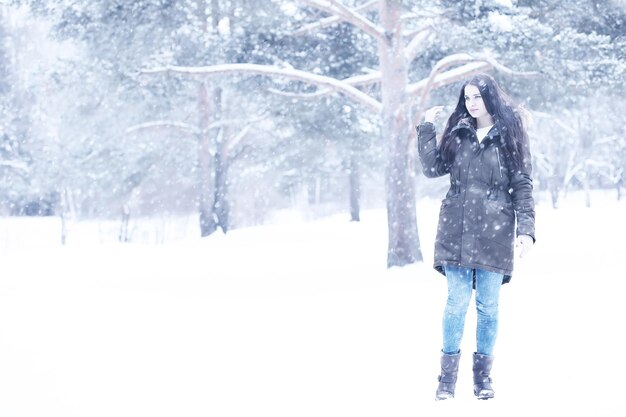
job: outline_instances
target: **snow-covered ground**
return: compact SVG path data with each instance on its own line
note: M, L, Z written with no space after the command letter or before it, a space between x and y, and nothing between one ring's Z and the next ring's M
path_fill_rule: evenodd
M308 223L293 221L217 234L203 240L181 232L186 238L159 244L114 242L117 225L73 224L65 247L58 244L60 229L58 219L0 219L0 417L277 416L500 416L557 415L614 416L623 414L625 359L622 351L626 313L626 275L625 271L626 201L618 203L612 193L595 193L589 210L579 194L571 194L557 211L542 201L537 208L537 243L529 256L517 262L513 281L502 290L500 330L493 373L496 399L478 402L472 395L471 354L474 350L475 311L469 308L456 399L434 402L441 339L440 324L446 293L445 280L431 268L433 242L439 201L420 200L417 210L425 262L402 268L386 269L386 220L384 211L365 211L361 223L349 223L346 214ZM184 223L181 227L192 229L196 225Z

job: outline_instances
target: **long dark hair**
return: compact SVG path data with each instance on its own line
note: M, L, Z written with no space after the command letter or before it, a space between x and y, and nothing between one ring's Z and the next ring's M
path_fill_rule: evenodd
M464 119L476 129L476 120L469 113L465 105L465 87L469 84L478 88L488 112L492 117L500 135L500 139L503 145L505 154L513 169L518 169L530 161L523 160L528 156L525 151L528 145L528 137L523 124L521 113L523 109L517 107L506 93L501 89L493 78L487 74L477 74L462 85L456 108L450 116L443 134L440 149L445 162L451 164L460 145L455 135L451 135L452 129Z

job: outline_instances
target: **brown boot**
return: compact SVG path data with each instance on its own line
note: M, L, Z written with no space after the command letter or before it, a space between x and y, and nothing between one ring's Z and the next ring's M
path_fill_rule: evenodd
M444 400L450 398L454 398L455 390L455 386L457 379L459 364L461 354L460 351L456 354L447 354L442 352L441 359L441 373L438 378L439 384L436 393L436 400Z
M494 391L491 385L492 381L490 374L493 362L493 356L474 353L473 358L473 369L474 391L475 396L479 399L486 400L494 397Z

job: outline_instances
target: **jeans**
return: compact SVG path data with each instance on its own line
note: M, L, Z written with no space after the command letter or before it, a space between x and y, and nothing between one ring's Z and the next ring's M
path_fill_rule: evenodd
M445 270L448 284L448 296L443 318L443 352L449 354L455 354L459 352L464 329L466 312L471 298L473 286L473 269L461 267L445 266ZM498 305L500 289L503 278L502 274L476 269L476 291L477 327L476 341L478 354L492 355L497 335L498 325Z

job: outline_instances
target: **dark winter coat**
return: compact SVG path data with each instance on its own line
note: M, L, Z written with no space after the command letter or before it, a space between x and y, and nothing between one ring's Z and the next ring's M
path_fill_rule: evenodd
M530 163L525 163L522 168L513 169L507 161L504 146L500 141L497 125L493 127L479 145L474 127L465 119L450 131L459 146L452 164L444 164L436 143L436 133L432 123L424 123L417 127L419 156L424 174L429 178L450 174L450 188L441 205L434 252L434 268L445 275L444 265L448 265L482 269L503 274L503 284L510 281L513 269L515 235L525 234L535 238L534 221L535 216ZM530 161L530 153L526 147L525 160Z

